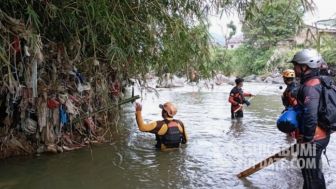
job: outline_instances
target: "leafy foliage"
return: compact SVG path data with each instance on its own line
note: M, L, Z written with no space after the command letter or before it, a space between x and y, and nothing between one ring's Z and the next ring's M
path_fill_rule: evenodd
M249 43L257 47L268 48L276 45L280 41L288 39L294 36L297 32L299 28L302 23L302 19L304 11L301 2L297 0L288 1L282 0L277 1L262 1L258 7L253 11L257 11L251 19L245 21L243 26L243 30Z
M213 48L211 51L211 57L210 61L208 65L209 69L219 71L226 75L229 75L236 71L237 71L235 66L232 64L233 54L234 56L234 51L227 50L226 48L222 48L218 47L219 48Z
M335 66L336 64L336 44L335 37L333 36L322 36L321 39L322 39L321 42L320 51L324 59L327 63L332 65Z
M266 71L267 67L267 63L270 58L273 54L275 48L271 48L266 50L261 50L254 47L248 44L244 44L236 49L213 49L214 52L212 56L212 65L215 65L214 69L222 72L226 75L236 75L245 76L251 74L262 74Z
M150 70L154 70L159 74L166 72L184 72L190 67L195 68L201 72L203 76L208 76L212 68L209 64L209 35L207 31L206 17L209 12L229 13L233 9L237 9L241 16L252 23L263 19L258 12L264 12L272 16L271 8L276 4L275 8L291 5L292 3L278 3L270 0L256 1L236 0L214 0L210 1L196 0L180 0L146 1L104 0L47 0L35 1L1 0L0 5L2 11L14 18L22 20L26 27L31 29L37 34L41 35L44 42L49 41L59 44L63 44L69 50L75 43L80 49L80 59L76 59L76 64L88 67L92 66L92 60L98 60L102 63L109 63L110 67L118 71L128 78L139 74L143 75ZM301 0L304 7L310 7L309 0ZM297 20L287 18L295 24ZM257 33L261 32L266 28L260 28ZM294 12L282 12L288 15ZM279 21L273 18L271 23ZM259 1L264 6L258 7ZM286 36L286 31L281 35ZM298 5L297 0L294 5Z
M277 47L278 42L286 40L295 36L302 21L303 13L309 6L303 2L298 0L284 1L286 0L281 0L277 1L250 1L255 3L252 3L248 6L244 16L243 30L246 41L241 46L236 49L215 49L211 59L213 64L226 75L231 75L231 74L244 76L250 74L263 74L267 72L272 72L286 66L282 64L286 59L287 53L280 48Z
M197 64L196 68L206 59L203 57L207 55L208 37L203 11L205 4L201 1L131 1L117 0L112 3L108 0L102 0L98 1L92 0L70 0L60 1L56 0L44 1L19 1L5 0L0 3L2 10L12 17L23 20L28 27L32 28L45 39L58 43L65 43L67 47L74 43L79 43L82 45L81 54L82 59L78 64L87 63L89 59L97 59L101 62L110 63L112 68L116 69L124 73L126 78L134 75L147 73L151 69L156 69L159 73L164 71L171 72L179 71L184 69L186 65Z

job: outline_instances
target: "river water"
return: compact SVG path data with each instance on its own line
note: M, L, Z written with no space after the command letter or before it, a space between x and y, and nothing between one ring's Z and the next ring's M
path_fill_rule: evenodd
M34 157L14 158L5 160L0 162L0 189L56 189L63 188L76 189L145 188L238 188L292 189L302 187L302 180L300 171L295 165L295 160L287 158L268 167L244 179L237 179L236 174L295 142L275 128L275 121L282 110L279 85L270 85L246 83L244 89L257 95L251 102L251 106L245 109L245 118L240 122L231 122L228 100L228 94L232 86L228 85L217 87L213 90L191 86L181 88L160 90L160 97L148 92L143 99L143 115L146 121L161 119L158 104L168 100L178 104L178 113L176 117L184 122L189 138L189 143L178 150L167 152L161 152L154 149L155 140L152 134L139 132L135 123L133 105L124 106L120 124L113 129L113 143L105 145L100 145L72 152L55 155L43 155ZM325 175L328 188L336 188L336 153L336 146L335 137L332 137L327 153L330 163L329 167L324 156L323 157Z

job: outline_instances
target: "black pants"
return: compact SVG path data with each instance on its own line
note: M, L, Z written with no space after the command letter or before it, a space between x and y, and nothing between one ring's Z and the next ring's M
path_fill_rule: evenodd
M243 116L243 112L244 111L240 110L236 112L234 112L231 108L231 118L233 119L238 118L242 118Z
M322 170L322 162L321 158L323 151L327 146L329 142L330 136L326 138L321 140L316 141L313 143L302 144L298 149L299 149L298 153L298 159L304 181L303 189L324 189L326 188L324 176Z

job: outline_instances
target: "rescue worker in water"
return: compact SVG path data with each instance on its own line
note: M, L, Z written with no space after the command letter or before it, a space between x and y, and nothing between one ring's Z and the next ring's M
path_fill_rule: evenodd
M299 144L298 149L298 160L304 181L303 188L306 189L325 189L326 187L324 176L322 170L322 164L321 155L328 145L330 138L330 133L328 132L319 125L319 107L321 91L322 90L320 78L320 68L323 61L322 56L314 49L303 49L295 54L293 58L290 62L294 65L295 75L300 78L300 87L298 91L297 98L298 105L302 112L298 115L299 127L297 141ZM312 149L314 153L305 153L302 149Z
M242 88L243 86L244 79L240 78L237 78L235 81L236 85L231 91L230 93L229 100L228 100L231 104L231 117L232 119L237 118L242 118L243 116L243 104L246 104L248 107L250 104L250 102L244 98L247 97L252 97L253 95L249 93L243 92Z
M291 69L285 69L282 74L284 82L286 85L287 86L282 96L282 102L285 108L284 112L290 108L290 107L295 108L298 106L297 97L298 90L299 86L296 81L295 78L295 71ZM294 138L298 137L298 130L296 130L288 134L288 136L290 136Z
M158 106L162 109L162 114L163 120L157 121L153 121L148 123L144 123L141 112L142 108L141 104L136 103L136 119L139 130L143 132L148 132L152 133L156 135L156 142L157 140L156 148L163 150L170 148L178 148L182 144L187 143L187 136L184 125L181 121L172 118L177 112L175 105L170 102L167 102L162 105Z
M297 97L298 89L299 88L297 83L295 80L295 71L291 69L287 69L282 73L284 81L284 82L286 85L287 86L282 96L282 102L286 109L289 107L295 107L298 105L296 97Z

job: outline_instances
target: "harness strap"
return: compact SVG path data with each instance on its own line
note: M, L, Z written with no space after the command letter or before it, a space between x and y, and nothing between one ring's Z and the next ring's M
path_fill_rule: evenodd
M330 163L329 159L326 154L327 148L325 148L323 152L323 153L326 158L327 162L330 168Z
M163 120L166 125L167 123L167 132L163 135L156 135L157 144L156 145L157 148L162 148L162 144L165 146L163 147L171 148L178 147L178 145L177 146L171 146L171 144L164 144L164 137L168 134L168 130L171 128L175 128L174 127L178 129L180 134L182 134L178 128L178 123L177 121L173 119L174 120L169 120L165 119ZM172 122L174 122L177 124L173 126L170 126L168 125ZM184 128L182 127L183 128L183 132L184 132ZM181 142L177 143L179 144Z
M176 120L175 119L171 120L164 119L164 121L167 125L169 128L169 123L174 122L172 121L176 122Z

